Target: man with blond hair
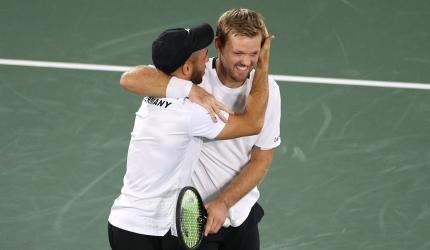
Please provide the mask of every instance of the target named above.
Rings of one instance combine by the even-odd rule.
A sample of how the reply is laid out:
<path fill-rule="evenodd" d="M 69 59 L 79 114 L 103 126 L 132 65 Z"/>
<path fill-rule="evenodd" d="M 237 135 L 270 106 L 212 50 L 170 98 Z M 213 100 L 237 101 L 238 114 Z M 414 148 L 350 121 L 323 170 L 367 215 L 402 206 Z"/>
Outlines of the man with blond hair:
<path fill-rule="evenodd" d="M 281 104 L 279 88 L 275 81 L 269 77 L 269 94 L 263 128 L 258 135 L 244 137 L 228 140 L 205 140 L 199 157 L 198 166 L 194 168 L 192 176 L 192 184 L 196 187 L 203 197 L 208 214 L 208 218 L 205 233 L 206 237 L 199 249 L 246 250 L 255 250 L 260 248 L 258 225 L 264 213 L 257 201 L 260 195 L 257 186 L 263 179 L 271 163 L 275 148 L 280 145 L 280 128 Z M 206 64 L 206 68 L 202 83 L 198 86 L 182 82 L 144 66 L 141 73 L 123 85 L 126 90 L 143 95 L 175 97 L 188 97 L 191 101 L 204 105 L 215 120 L 215 116 L 223 106 L 209 94 L 211 94 L 234 112 L 239 113 L 246 111 L 245 104 L 250 92 L 261 47 L 267 34 L 266 26 L 261 15 L 254 11 L 247 9 L 231 9 L 221 15 L 218 21 L 215 42 L 218 58 L 210 58 Z"/>

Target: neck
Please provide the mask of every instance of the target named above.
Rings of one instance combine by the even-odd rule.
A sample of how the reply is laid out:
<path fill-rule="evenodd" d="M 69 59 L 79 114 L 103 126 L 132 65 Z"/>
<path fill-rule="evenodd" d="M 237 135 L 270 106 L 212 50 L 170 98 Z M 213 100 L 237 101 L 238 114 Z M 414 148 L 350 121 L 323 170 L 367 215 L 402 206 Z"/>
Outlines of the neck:
<path fill-rule="evenodd" d="M 190 78 L 184 74 L 183 75 L 182 70 L 179 70 L 179 69 L 175 71 L 170 74 L 172 76 L 174 76 L 181 79 L 186 80 L 190 80 Z"/>
<path fill-rule="evenodd" d="M 233 78 L 229 76 L 228 72 L 226 72 L 225 68 L 222 67 L 220 58 L 217 58 L 215 66 L 217 74 L 219 79 L 223 85 L 229 88 L 237 88 L 243 85 L 245 83 L 243 82 L 234 80 Z"/>

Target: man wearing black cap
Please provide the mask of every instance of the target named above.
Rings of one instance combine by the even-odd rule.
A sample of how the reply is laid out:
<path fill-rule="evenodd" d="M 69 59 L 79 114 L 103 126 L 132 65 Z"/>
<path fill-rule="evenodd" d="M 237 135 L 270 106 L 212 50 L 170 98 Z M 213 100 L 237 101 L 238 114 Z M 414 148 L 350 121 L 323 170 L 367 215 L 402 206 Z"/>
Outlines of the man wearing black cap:
<path fill-rule="evenodd" d="M 223 139 L 227 139 L 259 133 L 263 124 L 267 100 L 268 63 L 271 38 L 267 40 L 259 61 L 251 93 L 252 97 L 247 100 L 247 112 L 240 115 L 233 115 L 225 114 L 229 121 L 227 125 L 223 122 L 213 123 L 206 110 L 184 98 L 166 98 L 144 97 L 142 104 L 137 113 L 129 147 L 127 161 L 127 168 L 121 193 L 112 206 L 108 221 L 109 242 L 113 250 L 132 249 L 180 249 L 177 239 L 170 234 L 174 228 L 174 210 L 177 194 L 180 188 L 189 184 L 193 168 L 200 153 L 202 142 L 201 137 Z M 205 68 L 205 64 L 208 60 L 206 47 L 212 42 L 214 36 L 212 28 L 207 23 L 188 29 L 181 28 L 165 30 L 152 44 L 152 57 L 155 67 L 166 74 L 181 80 L 189 80 L 196 84 L 201 83 Z M 128 74 L 136 73 L 136 70 L 131 70 Z"/>

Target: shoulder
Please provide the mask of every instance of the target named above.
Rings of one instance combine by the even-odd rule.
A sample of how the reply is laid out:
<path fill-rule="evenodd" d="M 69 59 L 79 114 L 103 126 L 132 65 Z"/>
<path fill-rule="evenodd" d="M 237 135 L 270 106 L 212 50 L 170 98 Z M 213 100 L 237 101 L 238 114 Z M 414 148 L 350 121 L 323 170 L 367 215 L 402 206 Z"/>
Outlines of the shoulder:
<path fill-rule="evenodd" d="M 192 102 L 188 99 L 187 98 L 185 99 L 184 100 L 182 104 L 184 110 L 185 109 L 192 113 L 192 115 L 208 115 L 208 114 L 207 110 L 203 107 L 197 104 Z"/>
<path fill-rule="evenodd" d="M 278 83 L 269 75 L 269 93 L 272 95 L 280 95 L 280 91 Z"/>

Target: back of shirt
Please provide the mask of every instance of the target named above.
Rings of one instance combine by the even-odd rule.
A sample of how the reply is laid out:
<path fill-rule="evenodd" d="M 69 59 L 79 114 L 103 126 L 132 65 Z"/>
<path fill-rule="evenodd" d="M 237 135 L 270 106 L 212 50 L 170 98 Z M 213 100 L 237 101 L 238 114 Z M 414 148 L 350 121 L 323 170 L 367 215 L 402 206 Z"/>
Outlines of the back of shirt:
<path fill-rule="evenodd" d="M 131 232 L 149 235 L 164 235 L 172 226 L 176 195 L 179 189 L 189 183 L 192 167 L 197 160 L 201 146 L 201 140 L 198 136 L 213 138 L 224 128 L 224 123 L 213 123 L 210 117 L 204 109 L 186 99 L 179 99 L 144 97 L 141 107 L 137 112 L 129 146 L 127 160 L 127 168 L 121 193 L 114 203 L 108 221 L 115 226 Z"/>
<path fill-rule="evenodd" d="M 191 139 L 189 134 L 190 110 L 184 109 L 184 105 L 179 102 L 185 101 L 174 99 L 145 97 L 143 101 L 142 105 L 136 114 L 135 122 L 130 141 L 127 160 L 127 171 L 124 180 L 124 191 L 129 194 L 137 197 L 146 198 L 156 197 L 161 193 L 165 192 L 171 184 L 169 181 L 178 171 L 179 163 L 183 161 L 185 156 L 184 152 Z"/>

